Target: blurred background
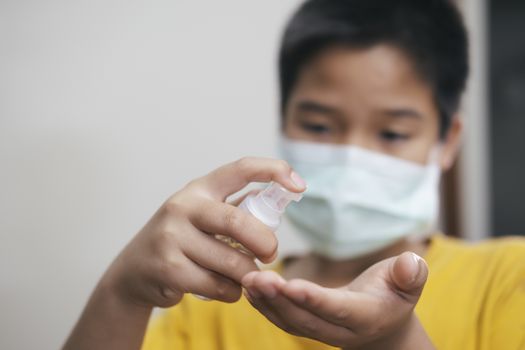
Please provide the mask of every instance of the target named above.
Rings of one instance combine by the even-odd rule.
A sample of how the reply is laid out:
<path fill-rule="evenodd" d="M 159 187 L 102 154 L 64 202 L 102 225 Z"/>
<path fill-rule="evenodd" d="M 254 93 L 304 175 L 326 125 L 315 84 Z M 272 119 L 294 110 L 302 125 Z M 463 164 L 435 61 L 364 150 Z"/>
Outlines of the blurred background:
<path fill-rule="evenodd" d="M 278 120 L 277 114 L 276 55 L 281 29 L 292 10 L 301 2 L 296 0 L 249 1 L 131 0 L 0 0 L 0 307 L 0 349 L 56 349 L 61 345 L 107 265 L 169 195 L 191 179 L 243 155 L 275 156 Z M 444 189 L 444 228 L 451 234 L 474 240 L 494 235 L 525 234 L 524 191 L 525 118 L 525 50 L 517 36 L 525 31 L 525 9 L 522 0 L 459 0 L 471 35 L 472 75 L 462 108 L 467 131 L 459 163 L 447 177 Z"/>

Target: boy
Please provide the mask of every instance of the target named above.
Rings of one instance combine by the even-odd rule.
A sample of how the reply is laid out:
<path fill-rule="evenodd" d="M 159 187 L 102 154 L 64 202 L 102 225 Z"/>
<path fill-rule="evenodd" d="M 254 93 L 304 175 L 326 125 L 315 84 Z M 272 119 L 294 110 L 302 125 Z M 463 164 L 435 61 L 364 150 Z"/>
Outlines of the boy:
<path fill-rule="evenodd" d="M 524 344 L 525 276 L 525 245 L 522 240 L 500 240 L 469 246 L 436 234 L 432 229 L 437 218 L 439 174 L 453 164 L 462 127 L 456 113 L 468 73 L 466 32 L 456 9 L 447 0 L 308 0 L 291 19 L 284 36 L 279 60 L 282 109 L 282 151 L 286 161 L 248 157 L 224 166 L 192 182 L 169 198 L 106 271 L 64 349 L 243 349 L 402 349 L 517 349 Z M 292 192 L 304 192 L 304 199 L 288 211 L 289 218 L 310 248 L 311 253 L 282 260 L 275 271 L 260 271 L 250 257 L 213 238 L 216 233 L 237 239 L 262 262 L 273 262 L 277 252 L 277 238 L 261 222 L 224 200 L 252 181 L 276 181 Z M 154 306 L 173 307 L 151 325 L 144 338 L 151 310 Z M 218 301 L 206 302 L 185 293 L 195 293 Z"/>

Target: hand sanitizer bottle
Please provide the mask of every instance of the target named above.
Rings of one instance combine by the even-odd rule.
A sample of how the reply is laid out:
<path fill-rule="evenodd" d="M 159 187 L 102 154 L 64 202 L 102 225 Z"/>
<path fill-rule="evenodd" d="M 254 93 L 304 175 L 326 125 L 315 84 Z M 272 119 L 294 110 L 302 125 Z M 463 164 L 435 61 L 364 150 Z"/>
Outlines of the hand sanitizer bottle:
<path fill-rule="evenodd" d="M 276 231 L 281 222 L 281 218 L 286 208 L 291 201 L 297 202 L 302 199 L 302 194 L 289 191 L 277 183 L 273 182 L 262 191 L 255 195 L 251 195 L 247 197 L 239 204 L 239 208 L 253 215 L 273 231 Z M 216 235 L 217 238 L 233 247 L 238 249 L 247 254 L 252 255 L 243 246 L 232 238 L 222 235 Z"/>
<path fill-rule="evenodd" d="M 255 195 L 250 195 L 241 202 L 238 207 L 254 216 L 267 226 L 273 231 L 276 231 L 281 221 L 281 218 L 286 208 L 291 201 L 298 201 L 302 199 L 302 194 L 290 192 L 276 182 L 272 183 L 262 191 Z M 253 255 L 244 246 L 232 238 L 224 235 L 215 235 L 216 238 L 224 242 L 248 255 Z M 202 300 L 209 301 L 209 298 L 199 295 L 193 295 Z"/>

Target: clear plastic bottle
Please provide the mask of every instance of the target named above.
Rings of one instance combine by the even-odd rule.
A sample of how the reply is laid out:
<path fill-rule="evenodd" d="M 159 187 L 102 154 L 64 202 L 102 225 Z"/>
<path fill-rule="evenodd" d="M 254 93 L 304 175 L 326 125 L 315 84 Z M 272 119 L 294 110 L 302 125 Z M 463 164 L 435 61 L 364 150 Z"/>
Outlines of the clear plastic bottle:
<path fill-rule="evenodd" d="M 273 182 L 262 191 L 255 195 L 251 195 L 247 197 L 239 204 L 239 208 L 253 215 L 267 226 L 273 231 L 276 231 L 281 222 L 281 217 L 285 211 L 286 207 L 293 201 L 297 202 L 302 199 L 302 194 L 289 191 L 277 183 Z M 227 243 L 231 246 L 251 255 L 243 246 L 231 237 L 220 235 L 216 235 L 216 238 Z"/>
<path fill-rule="evenodd" d="M 298 201 L 302 199 L 302 194 L 289 191 L 277 183 L 273 182 L 262 191 L 255 195 L 250 195 L 241 202 L 238 207 L 243 210 L 250 213 L 266 225 L 273 231 L 276 231 L 281 222 L 281 218 L 286 208 L 291 201 Z M 222 235 L 215 235 L 216 238 L 224 242 L 248 255 L 252 255 L 245 247 L 234 239 L 230 237 Z M 210 300 L 209 298 L 198 295 L 194 295 L 198 298 L 204 300 Z"/>

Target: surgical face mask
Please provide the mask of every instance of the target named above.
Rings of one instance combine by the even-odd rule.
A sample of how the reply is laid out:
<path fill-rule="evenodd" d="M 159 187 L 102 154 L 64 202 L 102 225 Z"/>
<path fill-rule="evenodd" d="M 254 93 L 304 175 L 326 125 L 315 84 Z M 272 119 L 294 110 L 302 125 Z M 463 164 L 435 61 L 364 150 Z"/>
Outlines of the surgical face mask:
<path fill-rule="evenodd" d="M 440 171 L 434 154 L 427 165 L 422 165 L 357 147 L 293 141 L 289 139 L 281 139 L 281 154 L 299 174 L 305 179 L 308 187 L 301 202 L 290 205 L 286 213 L 291 222 L 298 227 L 300 232 L 308 242 L 314 252 L 333 259 L 353 258 L 377 251 L 390 245 L 401 238 L 428 234 L 435 226 L 438 216 Z"/>

